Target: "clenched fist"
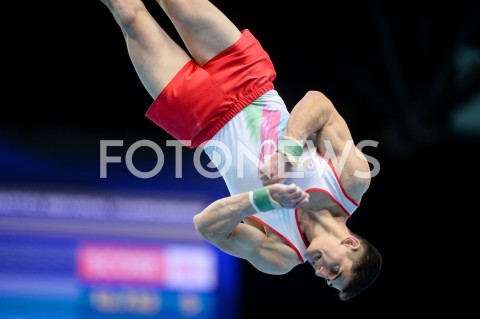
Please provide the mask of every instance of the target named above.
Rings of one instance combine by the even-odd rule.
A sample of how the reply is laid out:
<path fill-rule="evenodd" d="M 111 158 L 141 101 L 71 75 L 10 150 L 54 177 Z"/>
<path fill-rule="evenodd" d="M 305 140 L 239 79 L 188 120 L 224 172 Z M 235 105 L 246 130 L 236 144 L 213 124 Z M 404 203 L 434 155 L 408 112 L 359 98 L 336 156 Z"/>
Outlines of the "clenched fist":
<path fill-rule="evenodd" d="M 272 199 L 279 203 L 282 207 L 287 208 L 299 208 L 305 206 L 309 201 L 309 194 L 301 189 L 301 188 L 294 184 L 287 185 L 279 183 L 276 183 L 269 186 L 268 187 L 269 192 Z"/>
<path fill-rule="evenodd" d="M 288 173 L 293 165 L 287 160 L 285 156 L 275 151 L 271 156 L 267 158 L 264 164 L 260 169 L 259 177 L 261 181 L 264 186 L 271 185 L 277 183 L 284 183 L 288 176 Z"/>

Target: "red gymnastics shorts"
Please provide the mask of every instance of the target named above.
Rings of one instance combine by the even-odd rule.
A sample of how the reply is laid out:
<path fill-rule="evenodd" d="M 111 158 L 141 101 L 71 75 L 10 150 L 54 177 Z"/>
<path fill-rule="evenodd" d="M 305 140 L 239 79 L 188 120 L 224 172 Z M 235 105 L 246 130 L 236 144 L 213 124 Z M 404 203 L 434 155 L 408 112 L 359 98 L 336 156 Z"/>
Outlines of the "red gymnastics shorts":
<path fill-rule="evenodd" d="M 266 92 L 274 88 L 273 81 L 276 76 L 275 70 L 269 56 L 249 30 L 245 28 L 239 40 L 206 63 L 203 67 L 196 64 L 193 60 L 187 63 L 171 81 L 150 106 L 146 113 L 146 117 L 189 148 L 193 148 L 210 139 L 231 119 L 240 111 Z"/>

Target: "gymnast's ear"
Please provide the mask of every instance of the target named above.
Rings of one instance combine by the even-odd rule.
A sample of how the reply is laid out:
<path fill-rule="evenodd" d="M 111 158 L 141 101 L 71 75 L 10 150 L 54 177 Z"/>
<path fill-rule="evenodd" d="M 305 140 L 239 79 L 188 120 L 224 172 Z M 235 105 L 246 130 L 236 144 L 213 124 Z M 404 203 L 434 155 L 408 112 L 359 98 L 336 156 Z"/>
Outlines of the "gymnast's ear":
<path fill-rule="evenodd" d="M 360 242 L 357 238 L 352 236 L 349 236 L 345 238 L 341 241 L 342 246 L 343 245 L 345 245 L 355 250 L 356 248 L 357 250 L 360 246 Z"/>

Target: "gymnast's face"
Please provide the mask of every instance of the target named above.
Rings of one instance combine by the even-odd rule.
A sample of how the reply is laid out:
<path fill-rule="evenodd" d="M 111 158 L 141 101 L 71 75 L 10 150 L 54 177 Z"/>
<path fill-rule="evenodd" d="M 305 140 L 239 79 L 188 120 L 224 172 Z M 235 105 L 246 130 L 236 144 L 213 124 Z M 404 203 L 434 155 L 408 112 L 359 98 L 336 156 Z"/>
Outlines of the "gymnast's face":
<path fill-rule="evenodd" d="M 352 247 L 343 241 L 326 240 L 313 240 L 307 249 L 307 259 L 314 269 L 316 276 L 323 278 L 326 280 L 327 285 L 341 291 L 346 288 L 353 277 L 352 269 L 353 263 L 348 256 L 352 249 Z"/>

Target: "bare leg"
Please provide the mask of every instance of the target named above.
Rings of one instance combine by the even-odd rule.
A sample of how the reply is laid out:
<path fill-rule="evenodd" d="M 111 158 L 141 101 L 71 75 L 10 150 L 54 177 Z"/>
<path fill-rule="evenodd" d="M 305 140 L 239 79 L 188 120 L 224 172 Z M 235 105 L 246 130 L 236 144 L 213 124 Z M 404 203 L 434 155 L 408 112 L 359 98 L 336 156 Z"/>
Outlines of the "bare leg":
<path fill-rule="evenodd" d="M 193 58 L 198 64 L 203 65 L 209 60 L 228 47 L 235 43 L 241 36 L 239 29 L 217 8 L 209 0 L 156 0 L 171 20 Z"/>
<path fill-rule="evenodd" d="M 141 0 L 101 0 L 109 9 L 123 33 L 126 43 L 129 55 L 135 69 L 142 83 L 152 98 L 156 98 L 175 75 L 187 62 L 191 60 L 190 56 L 170 38 L 149 13 Z"/>

